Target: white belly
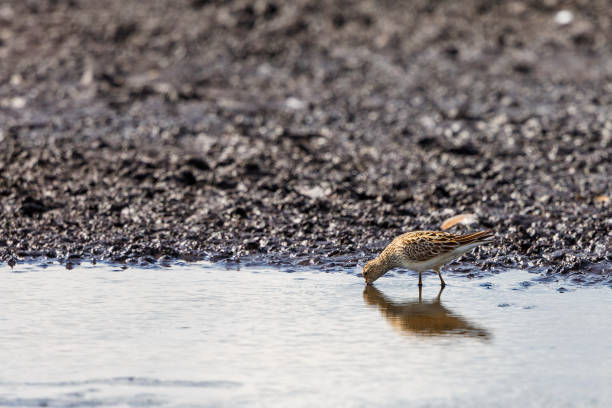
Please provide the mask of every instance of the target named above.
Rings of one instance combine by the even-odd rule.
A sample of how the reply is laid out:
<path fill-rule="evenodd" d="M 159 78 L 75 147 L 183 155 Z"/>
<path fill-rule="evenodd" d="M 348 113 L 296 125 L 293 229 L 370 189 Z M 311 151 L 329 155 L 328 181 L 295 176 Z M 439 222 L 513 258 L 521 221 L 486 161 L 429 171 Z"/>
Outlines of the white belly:
<path fill-rule="evenodd" d="M 401 267 L 411 270 L 419 272 L 430 270 L 434 268 L 442 266 L 461 256 L 472 249 L 481 244 L 482 243 L 473 243 L 463 246 L 459 247 L 451 252 L 445 253 L 425 261 L 417 262 L 403 262 Z"/>

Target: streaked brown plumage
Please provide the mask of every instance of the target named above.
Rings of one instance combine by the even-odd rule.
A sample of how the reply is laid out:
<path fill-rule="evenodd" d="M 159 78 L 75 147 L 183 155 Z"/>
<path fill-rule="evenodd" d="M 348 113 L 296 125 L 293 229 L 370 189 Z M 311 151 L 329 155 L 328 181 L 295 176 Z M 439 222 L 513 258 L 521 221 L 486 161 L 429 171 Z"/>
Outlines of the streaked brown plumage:
<path fill-rule="evenodd" d="M 370 261 L 364 266 L 363 273 L 366 283 L 370 284 L 392 268 L 401 267 L 419 272 L 419 285 L 422 285 L 421 272 L 428 270 L 433 270 L 437 272 L 443 287 L 445 283 L 440 272 L 440 267 L 460 256 L 479 245 L 492 240 L 493 234 L 492 230 L 487 230 L 470 234 L 462 235 L 439 231 L 417 231 L 404 234 L 397 237 L 388 245 L 376 259 Z"/>

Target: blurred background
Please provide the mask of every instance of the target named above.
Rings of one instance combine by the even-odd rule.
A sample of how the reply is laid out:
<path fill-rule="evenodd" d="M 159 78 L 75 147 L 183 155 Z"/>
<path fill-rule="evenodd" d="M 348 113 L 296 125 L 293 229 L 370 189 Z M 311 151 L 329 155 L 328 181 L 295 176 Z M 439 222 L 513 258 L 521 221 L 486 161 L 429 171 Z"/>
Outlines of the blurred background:
<path fill-rule="evenodd" d="M 162 257 L 237 259 L 247 256 L 306 264 L 351 265 L 384 245 L 391 237 L 411 229 L 437 228 L 446 217 L 465 212 L 476 213 L 479 227 L 494 227 L 501 238 L 499 245 L 476 252 L 472 259 L 488 258 L 489 265 L 551 266 L 557 270 L 602 270 L 610 265 L 612 215 L 609 202 L 612 168 L 612 8 L 608 0 L 480 1 L 245 1 L 3 0 L 0 6 L 0 256 L 3 260 L 40 255 L 63 258 L 100 258 L 147 263 Z"/>

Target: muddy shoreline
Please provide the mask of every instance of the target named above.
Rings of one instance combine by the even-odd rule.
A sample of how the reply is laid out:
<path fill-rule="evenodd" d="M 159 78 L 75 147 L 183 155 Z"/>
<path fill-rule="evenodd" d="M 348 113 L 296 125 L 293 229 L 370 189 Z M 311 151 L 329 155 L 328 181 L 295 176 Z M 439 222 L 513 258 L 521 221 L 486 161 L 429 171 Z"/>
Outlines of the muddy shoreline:
<path fill-rule="evenodd" d="M 352 266 L 374 255 L 398 234 L 415 229 L 436 229 L 449 216 L 469 212 L 479 217 L 470 228 L 494 228 L 499 240 L 463 258 L 483 268 L 518 267 L 610 280 L 612 264 L 612 20 L 606 0 L 583 3 L 566 1 L 496 3 L 483 1 L 447 2 L 320 2 L 162 1 L 143 9 L 137 2 L 73 0 L 32 2 L 8 1 L 0 7 L 0 260 L 6 262 L 45 257 L 67 260 L 93 259 L 142 264 L 168 259 L 286 263 L 326 267 Z M 556 18 L 559 10 L 571 10 L 571 22 Z"/>

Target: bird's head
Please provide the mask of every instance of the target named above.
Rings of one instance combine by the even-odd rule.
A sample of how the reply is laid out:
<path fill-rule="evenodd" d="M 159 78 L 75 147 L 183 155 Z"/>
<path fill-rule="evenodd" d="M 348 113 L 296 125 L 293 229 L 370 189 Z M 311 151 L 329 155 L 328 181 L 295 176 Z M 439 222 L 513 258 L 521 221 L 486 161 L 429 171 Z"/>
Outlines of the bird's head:
<path fill-rule="evenodd" d="M 362 273 L 367 284 L 371 284 L 381 276 L 386 273 L 389 268 L 385 267 L 385 265 L 377 258 L 366 263 L 363 269 Z"/>

